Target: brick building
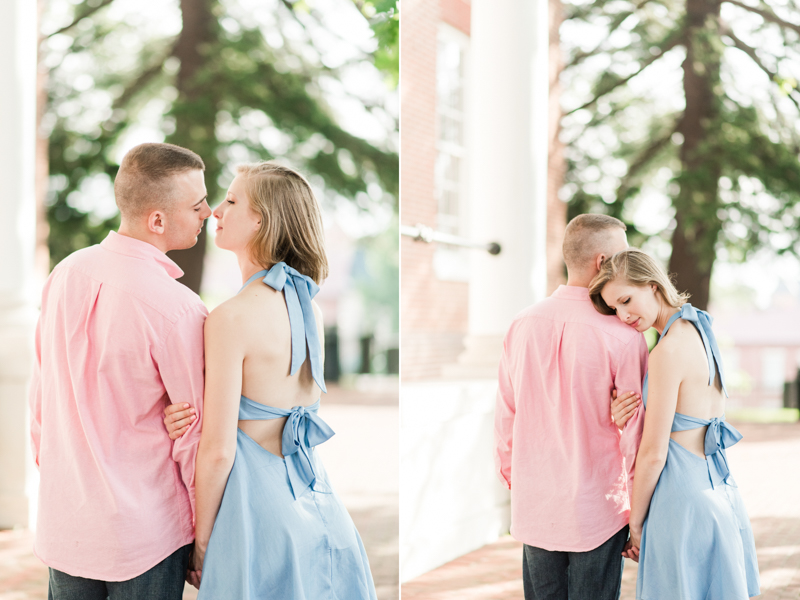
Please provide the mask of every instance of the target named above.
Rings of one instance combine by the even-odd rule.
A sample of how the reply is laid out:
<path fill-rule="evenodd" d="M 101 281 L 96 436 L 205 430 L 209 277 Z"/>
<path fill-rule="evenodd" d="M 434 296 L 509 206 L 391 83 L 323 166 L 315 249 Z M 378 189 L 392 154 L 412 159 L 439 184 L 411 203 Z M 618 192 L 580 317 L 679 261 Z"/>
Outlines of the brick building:
<path fill-rule="evenodd" d="M 435 228 L 440 226 L 439 220 L 436 176 L 437 144 L 440 132 L 437 122 L 437 60 L 441 48 L 443 54 L 454 45 L 463 53 L 454 57 L 456 75 L 463 74 L 457 61 L 467 60 L 470 29 L 470 4 L 464 0 L 418 1 L 404 3 L 402 20 L 401 153 L 401 216 L 403 225 L 423 224 Z M 401 240 L 402 274 L 401 314 L 402 318 L 402 380 L 430 379 L 440 376 L 443 366 L 455 362 L 463 347 L 462 342 L 468 327 L 468 283 L 466 278 L 441 273 L 434 261 L 444 253 L 459 256 L 463 251 L 416 242 L 405 236 Z M 458 47 L 459 37 L 464 49 Z"/>
<path fill-rule="evenodd" d="M 714 325 L 722 351 L 729 395 L 728 407 L 732 409 L 775 409 L 784 406 L 784 389 L 787 383 L 797 381 L 800 366 L 800 298 L 790 293 L 782 283 L 772 298 L 771 306 L 761 309 L 754 307 L 713 307 Z M 796 399 L 791 405 L 796 408 Z"/>
<path fill-rule="evenodd" d="M 523 308 L 544 297 L 547 290 L 548 40 L 547 3 L 524 0 L 403 0 L 401 36 L 401 228 L 401 374 L 401 580 L 407 580 L 497 538 L 509 527 L 508 494 L 495 479 L 493 462 L 493 419 L 496 376 L 503 336 L 514 316 Z M 502 248 L 495 256 L 486 251 L 490 242 Z M 421 227 L 430 243 L 414 239 Z"/>

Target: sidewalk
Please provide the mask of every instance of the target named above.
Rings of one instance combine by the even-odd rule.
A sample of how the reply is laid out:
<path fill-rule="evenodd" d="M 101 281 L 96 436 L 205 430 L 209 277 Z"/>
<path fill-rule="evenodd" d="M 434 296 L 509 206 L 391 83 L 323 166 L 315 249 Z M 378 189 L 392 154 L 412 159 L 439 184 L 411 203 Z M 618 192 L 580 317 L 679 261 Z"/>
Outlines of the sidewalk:
<path fill-rule="evenodd" d="M 320 415 L 335 431 L 336 435 L 318 448 L 335 489 L 346 505 L 362 537 L 370 562 L 379 600 L 398 600 L 398 510 L 399 412 L 396 394 L 352 391 L 329 385 L 329 394 L 323 397 Z M 0 600 L 47 600 L 47 568 L 32 554 L 32 533 L 26 530 L 0 531 Z M 187 585 L 183 600 L 195 600 L 198 591 Z"/>
<path fill-rule="evenodd" d="M 800 476 L 800 423 L 787 424 L 734 424 L 745 438 L 727 452 L 733 472 L 748 511 L 755 535 L 761 579 L 761 600 L 800 599 Z M 402 585 L 402 600 L 521 600 L 523 596 L 521 577 L 521 544 L 508 536 L 457 559 Z M 635 600 L 636 563 L 626 559 L 622 589 L 621 600 Z"/>

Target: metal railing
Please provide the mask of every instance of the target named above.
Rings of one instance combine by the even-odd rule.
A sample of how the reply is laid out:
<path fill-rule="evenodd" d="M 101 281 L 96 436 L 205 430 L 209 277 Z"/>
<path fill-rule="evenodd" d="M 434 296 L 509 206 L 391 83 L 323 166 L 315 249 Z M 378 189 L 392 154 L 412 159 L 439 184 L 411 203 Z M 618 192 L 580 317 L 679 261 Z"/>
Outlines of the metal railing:
<path fill-rule="evenodd" d="M 484 250 L 493 255 L 499 255 L 502 249 L 500 244 L 496 242 L 484 243 L 476 242 L 451 234 L 436 231 L 431 227 L 421 224 L 414 226 L 400 225 L 400 234 L 413 238 L 416 241 L 427 243 L 437 243 L 454 246 L 468 248 Z"/>

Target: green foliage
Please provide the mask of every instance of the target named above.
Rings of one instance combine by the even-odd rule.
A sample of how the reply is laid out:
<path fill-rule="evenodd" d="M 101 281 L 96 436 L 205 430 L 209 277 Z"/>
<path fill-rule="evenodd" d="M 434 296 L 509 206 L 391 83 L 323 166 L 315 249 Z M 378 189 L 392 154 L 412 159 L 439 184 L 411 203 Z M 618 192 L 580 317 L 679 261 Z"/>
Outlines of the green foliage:
<path fill-rule="evenodd" d="M 239 162 L 279 158 L 293 164 L 324 190 L 328 201 L 341 197 L 365 206 L 377 196 L 370 186 L 379 185 L 382 192 L 374 202 L 396 204 L 399 182 L 398 155 L 385 143 L 369 142 L 343 129 L 325 97 L 325 79 L 338 78 L 338 70 L 325 65 L 309 38 L 285 34 L 287 26 L 299 17 L 283 3 L 275 2 L 274 26 L 267 32 L 232 2 L 204 1 L 214 17 L 200 50 L 201 62 L 190 81 L 179 84 L 180 63 L 177 59 L 181 30 L 169 34 L 155 33 L 148 16 L 116 22 L 96 1 L 86 0 L 75 5 L 76 22 L 44 45 L 44 54 L 50 65 L 49 107 L 42 126 L 50 131 L 50 163 L 51 185 L 48 206 L 51 260 L 54 265 L 72 251 L 99 240 L 116 224 L 115 217 L 99 221 L 70 200 L 88 178 L 105 172 L 112 180 L 117 170 L 117 148 L 144 122 L 162 132 L 163 140 L 188 147 L 200 154 L 206 163 L 209 201 L 213 203 L 232 176 L 232 166 Z M 177 0 L 164 5 L 165 17 L 180 17 Z M 76 79 L 91 76 L 91 86 L 75 86 Z M 386 122 L 382 107 L 364 104 L 366 111 L 378 111 Z M 389 38 L 376 20 L 374 26 L 385 39 Z M 379 6 L 376 15 L 394 13 Z"/>
<path fill-rule="evenodd" d="M 390 226 L 382 233 L 378 235 L 365 237 L 359 240 L 358 248 L 365 258 L 362 272 L 357 274 L 356 280 L 365 302 L 365 308 L 364 315 L 367 320 L 375 319 L 380 311 L 386 311 L 391 314 L 393 331 L 399 331 L 399 300 L 400 296 L 399 275 L 399 223 L 395 217 Z"/>
<path fill-rule="evenodd" d="M 736 1 L 723 2 L 721 12 L 714 13 L 714 3 L 703 3 L 711 11 L 699 20 L 686 11 L 693 0 L 603 0 L 565 2 L 567 18 L 561 30 L 566 53 L 564 136 L 568 139 L 566 184 L 562 192 L 569 202 L 569 216 L 585 212 L 603 212 L 622 219 L 632 227 L 631 243 L 640 245 L 653 236 L 667 240 L 676 235 L 674 215 L 680 218 L 681 233 L 701 271 L 709 272 L 720 249 L 731 259 L 744 260 L 759 247 L 800 254 L 800 129 L 797 125 L 800 100 L 796 78 L 800 11 L 789 4 L 763 0 L 757 10 Z M 660 232 L 636 216 L 644 204 L 658 198 L 672 209 L 658 216 L 664 227 Z M 586 42 L 584 32 L 602 30 L 595 45 Z"/>
<path fill-rule="evenodd" d="M 375 65 L 387 74 L 387 83 L 393 88 L 397 87 L 399 80 L 399 27 L 400 19 L 396 0 L 353 0 L 364 16 L 368 19 L 378 42 L 378 47 L 374 54 Z"/>

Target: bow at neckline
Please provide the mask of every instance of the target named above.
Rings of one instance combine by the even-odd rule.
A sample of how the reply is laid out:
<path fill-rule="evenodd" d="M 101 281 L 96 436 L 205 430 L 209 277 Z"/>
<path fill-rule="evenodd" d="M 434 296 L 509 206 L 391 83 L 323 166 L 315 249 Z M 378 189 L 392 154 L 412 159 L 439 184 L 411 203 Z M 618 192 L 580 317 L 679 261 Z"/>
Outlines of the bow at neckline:
<path fill-rule="evenodd" d="M 283 262 L 279 262 L 268 270 L 259 271 L 249 278 L 240 291 L 260 276 L 264 283 L 277 291 L 283 291 L 289 317 L 291 336 L 291 358 L 290 375 L 295 375 L 308 355 L 313 379 L 323 392 L 327 391 L 324 383 L 321 346 L 315 317 L 311 301 L 319 291 L 319 287 L 311 278 L 300 273 Z"/>

